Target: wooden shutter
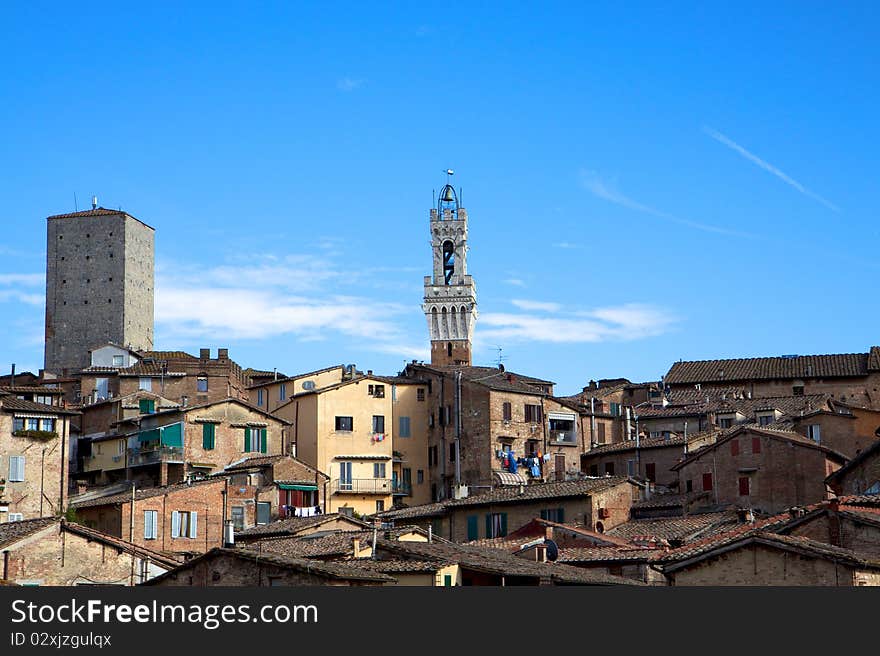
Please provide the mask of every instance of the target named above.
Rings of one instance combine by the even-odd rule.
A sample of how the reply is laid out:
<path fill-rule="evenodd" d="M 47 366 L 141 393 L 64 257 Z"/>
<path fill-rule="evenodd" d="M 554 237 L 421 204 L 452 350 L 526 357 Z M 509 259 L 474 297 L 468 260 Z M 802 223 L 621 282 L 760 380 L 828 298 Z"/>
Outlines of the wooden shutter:
<path fill-rule="evenodd" d="M 752 437 L 752 453 L 757 454 L 761 453 L 761 437 Z"/>
<path fill-rule="evenodd" d="M 171 521 L 171 537 L 176 538 L 180 537 L 180 515 L 179 511 L 173 511 Z"/>
<path fill-rule="evenodd" d="M 748 476 L 744 477 L 739 477 L 739 496 L 749 496 L 750 492 L 750 480 Z"/>
<path fill-rule="evenodd" d="M 703 491 L 711 491 L 713 488 L 713 479 L 711 473 L 704 473 L 702 477 Z"/>
<path fill-rule="evenodd" d="M 267 453 L 267 428 L 261 428 L 261 447 L 260 449 L 261 453 Z"/>
<path fill-rule="evenodd" d="M 500 536 L 507 536 L 507 513 L 500 513 L 501 523 L 501 531 Z"/>
<path fill-rule="evenodd" d="M 598 433 L 597 442 L 600 444 L 604 444 L 606 440 L 606 427 L 604 423 L 600 423 L 597 425 L 598 429 Z"/>
<path fill-rule="evenodd" d="M 479 539 L 478 530 L 478 518 L 475 514 L 467 517 L 467 540 L 470 541 Z"/>
<path fill-rule="evenodd" d="M 503 402 L 503 419 L 508 421 L 512 419 L 512 408 L 510 402 Z"/>
<path fill-rule="evenodd" d="M 197 538 L 197 528 L 198 512 L 190 512 L 189 536 L 187 537 L 193 538 Z"/>
<path fill-rule="evenodd" d="M 211 450 L 215 448 L 215 425 L 211 423 L 205 423 L 203 426 L 203 449 L 207 450 Z"/>
<path fill-rule="evenodd" d="M 251 452 L 251 445 L 250 430 L 247 426 L 244 429 L 244 452 Z"/>
<path fill-rule="evenodd" d="M 645 468 L 645 477 L 650 481 L 654 482 L 655 478 L 656 468 L 655 463 L 646 463 Z"/>
<path fill-rule="evenodd" d="M 731 440 L 731 455 L 734 456 L 738 456 L 739 454 L 739 443 L 738 439 L 734 438 L 736 439 Z"/>

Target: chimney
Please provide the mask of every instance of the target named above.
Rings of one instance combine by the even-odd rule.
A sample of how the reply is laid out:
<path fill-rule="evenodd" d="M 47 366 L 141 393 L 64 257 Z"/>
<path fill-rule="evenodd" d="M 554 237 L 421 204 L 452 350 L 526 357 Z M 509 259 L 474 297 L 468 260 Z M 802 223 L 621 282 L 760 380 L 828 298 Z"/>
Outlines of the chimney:
<path fill-rule="evenodd" d="M 536 547 L 536 561 L 538 562 L 547 563 L 547 549 L 546 545 L 542 544 Z"/>
<path fill-rule="evenodd" d="M 839 501 L 837 497 L 834 497 L 828 501 L 828 525 L 829 543 L 835 546 L 841 546 L 840 516 L 839 515 Z"/>
<path fill-rule="evenodd" d="M 367 370 L 367 374 L 368 376 L 372 376 L 373 375 L 373 371 L 371 370 Z"/>
<path fill-rule="evenodd" d="M 548 540 L 552 540 L 554 535 L 554 527 L 550 526 L 546 526 L 545 529 L 545 539 Z"/>
<path fill-rule="evenodd" d="M 93 210 L 97 209 L 98 205 L 98 199 L 96 195 L 92 195 L 92 210 Z"/>
<path fill-rule="evenodd" d="M 15 363 L 12 363 L 11 368 L 11 379 L 10 386 L 13 387 L 15 386 L 15 375 L 16 367 Z"/>
<path fill-rule="evenodd" d="M 201 359 L 205 360 L 210 359 L 210 348 L 201 348 L 200 351 L 200 359 Z"/>
<path fill-rule="evenodd" d="M 226 521 L 224 525 L 224 547 L 229 548 L 234 547 L 234 524 L 230 521 Z"/>
<path fill-rule="evenodd" d="M 353 557 L 358 559 L 360 551 L 360 537 L 352 537 L 352 543 Z"/>

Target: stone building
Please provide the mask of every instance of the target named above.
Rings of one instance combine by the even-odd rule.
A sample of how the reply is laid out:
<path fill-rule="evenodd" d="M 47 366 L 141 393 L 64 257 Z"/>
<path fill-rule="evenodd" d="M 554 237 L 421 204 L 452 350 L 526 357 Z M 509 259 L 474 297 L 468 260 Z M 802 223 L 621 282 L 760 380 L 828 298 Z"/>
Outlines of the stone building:
<path fill-rule="evenodd" d="M 336 365 L 317 370 L 293 376 L 274 376 L 272 379 L 258 382 L 248 387 L 248 399 L 251 404 L 264 409 L 269 412 L 273 412 L 279 407 L 285 404 L 293 396 L 297 394 L 323 388 L 349 380 L 358 375 L 355 365 Z"/>
<path fill-rule="evenodd" d="M 864 353 L 831 354 L 825 355 L 788 355 L 772 357 L 695 361 L 680 361 L 673 364 L 662 381 L 668 390 L 706 390 L 728 388 L 738 391 L 744 396 L 759 397 L 799 396 L 807 394 L 824 394 L 845 402 L 880 409 L 880 347 L 874 346 Z"/>
<path fill-rule="evenodd" d="M 465 208 L 460 206 L 458 195 L 452 185 L 447 183 L 441 191 L 436 208 L 432 208 L 429 215 L 433 265 L 433 275 L 424 277 L 424 301 L 423 308 L 427 321 L 431 344 L 431 363 L 438 366 L 451 365 L 472 365 L 472 339 L 477 312 L 475 283 L 467 271 L 468 233 L 468 216 Z"/>
<path fill-rule="evenodd" d="M 825 478 L 846 462 L 846 457 L 794 432 L 749 426 L 741 426 L 727 431 L 713 443 L 703 447 L 672 467 L 679 475 L 679 490 L 684 493 L 701 492 L 708 493 L 706 503 L 717 505 L 731 504 L 770 514 L 782 511 L 790 507 L 818 502 L 828 497 Z"/>
<path fill-rule="evenodd" d="M 90 210 L 47 217 L 47 253 L 45 331 L 45 370 L 62 376 L 89 366 L 89 350 L 110 341 L 139 351 L 153 348 L 154 279 L 154 229 L 123 211 L 97 207 L 96 202 Z"/>
<path fill-rule="evenodd" d="M 56 517 L 50 517 L 3 524 L 0 528 L 0 549 L 4 553 L 0 580 L 24 586 L 125 585 L 137 585 L 172 569 L 179 564 L 178 560 L 161 553 Z"/>
<path fill-rule="evenodd" d="M 876 495 L 880 502 L 880 440 L 876 440 L 871 446 L 864 449 L 842 467 L 833 472 L 826 478 L 826 482 L 833 492 L 838 495 Z"/>
<path fill-rule="evenodd" d="M 51 402 L 56 398 L 39 392 L 24 393 L 20 388 L 9 387 L 17 392 L 0 391 L 0 523 L 51 516 L 62 513 L 66 507 L 70 441 L 70 418 L 78 413 L 59 406 L 21 398 L 25 396 Z"/>

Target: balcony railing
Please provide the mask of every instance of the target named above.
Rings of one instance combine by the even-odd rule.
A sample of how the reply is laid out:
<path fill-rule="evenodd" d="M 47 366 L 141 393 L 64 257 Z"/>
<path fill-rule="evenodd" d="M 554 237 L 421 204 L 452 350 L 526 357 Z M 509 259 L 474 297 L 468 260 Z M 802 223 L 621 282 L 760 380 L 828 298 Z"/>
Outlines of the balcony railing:
<path fill-rule="evenodd" d="M 152 448 L 137 448 L 128 450 L 129 457 L 128 462 L 129 466 L 140 466 L 154 464 L 164 462 L 183 462 L 184 455 L 182 448 L 178 447 L 161 446 Z"/>
<path fill-rule="evenodd" d="M 399 496 L 412 496 L 412 487 L 411 483 L 396 481 L 392 481 L 392 494 Z"/>
<path fill-rule="evenodd" d="M 379 494 L 386 495 L 391 493 L 392 484 L 390 479 L 376 478 L 369 478 L 365 479 L 335 479 L 332 484 L 333 492 L 340 493 Z"/>

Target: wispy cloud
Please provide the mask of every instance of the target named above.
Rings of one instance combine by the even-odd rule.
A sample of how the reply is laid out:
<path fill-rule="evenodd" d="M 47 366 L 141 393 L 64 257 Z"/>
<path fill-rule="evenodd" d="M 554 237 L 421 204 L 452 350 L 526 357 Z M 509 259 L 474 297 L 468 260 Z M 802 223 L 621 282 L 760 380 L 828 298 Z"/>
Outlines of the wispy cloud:
<path fill-rule="evenodd" d="M 11 274 L 0 274 L 0 303 L 21 303 L 35 307 L 42 307 L 45 302 L 45 297 L 41 290 L 45 283 L 45 274 L 17 273 Z"/>
<path fill-rule="evenodd" d="M 706 232 L 742 237 L 754 237 L 750 234 L 726 228 L 688 220 L 657 209 L 639 202 L 621 193 L 611 184 L 604 181 L 593 171 L 581 170 L 581 184 L 595 196 L 623 207 Z"/>
<path fill-rule="evenodd" d="M 835 212 L 841 212 L 840 208 L 818 194 L 808 189 L 776 167 L 755 155 L 725 135 L 707 126 L 703 126 L 703 131 L 712 138 L 736 152 L 761 168 L 769 172 L 804 195 L 817 201 Z"/>
<path fill-rule="evenodd" d="M 551 245 L 556 248 L 565 249 L 577 249 L 582 247 L 578 244 L 567 242 L 558 242 Z"/>
<path fill-rule="evenodd" d="M 510 302 L 521 310 L 532 311 L 557 312 L 560 308 L 560 304 L 549 302 L 534 301 L 515 299 Z"/>
<path fill-rule="evenodd" d="M 668 310 L 650 305 L 632 303 L 619 306 L 568 312 L 552 311 L 547 308 L 537 308 L 543 314 L 493 313 L 481 313 L 477 334 L 481 342 L 528 342 L 577 343 L 611 341 L 627 341 L 660 335 L 668 331 L 679 319 Z"/>
<path fill-rule="evenodd" d="M 36 287 L 44 285 L 45 281 L 45 275 L 41 273 L 28 273 L 24 274 L 0 274 L 0 285 L 15 285 L 31 287 Z"/>
<path fill-rule="evenodd" d="M 522 280 L 517 278 L 509 278 L 501 280 L 503 283 L 514 286 L 521 287 L 526 287 L 526 283 Z"/>
<path fill-rule="evenodd" d="M 364 83 L 364 79 L 357 79 L 349 77 L 342 77 L 337 82 L 337 89 L 344 92 L 351 92 L 361 87 Z"/>

